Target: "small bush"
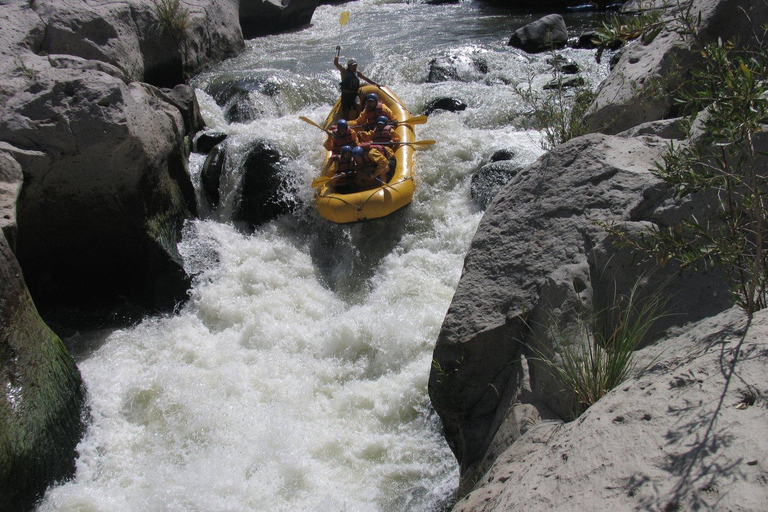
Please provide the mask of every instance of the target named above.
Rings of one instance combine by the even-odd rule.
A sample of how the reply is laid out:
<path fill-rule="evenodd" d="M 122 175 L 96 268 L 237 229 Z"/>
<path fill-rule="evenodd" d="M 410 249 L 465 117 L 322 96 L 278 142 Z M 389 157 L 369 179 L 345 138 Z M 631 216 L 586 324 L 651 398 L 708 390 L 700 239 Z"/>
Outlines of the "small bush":
<path fill-rule="evenodd" d="M 158 19 L 155 26 L 156 30 L 161 34 L 166 33 L 170 35 L 177 40 L 181 40 L 185 39 L 187 30 L 190 22 L 190 14 L 188 9 L 183 7 L 180 0 L 153 0 L 155 8 L 155 13 Z"/>
<path fill-rule="evenodd" d="M 621 296 L 614 292 L 612 299 L 595 304 L 595 310 L 586 317 L 579 316 L 576 332 L 567 332 L 555 325 L 550 331 L 554 345 L 553 354 L 538 350 L 535 356 L 555 380 L 560 383 L 562 390 L 574 396 L 572 415 L 575 419 L 601 398 L 628 378 L 636 368 L 634 353 L 646 341 L 646 337 L 655 322 L 664 316 L 667 301 L 659 290 L 645 297 L 640 293 L 640 279 L 627 295 Z"/>
<path fill-rule="evenodd" d="M 579 85 L 575 87 L 567 87 L 563 73 L 558 65 L 554 65 L 553 88 L 539 92 L 533 88 L 533 76 L 530 76 L 525 85 L 515 85 L 514 90 L 521 98 L 529 110 L 527 114 L 532 123 L 533 128 L 541 131 L 544 136 L 542 143 L 543 149 L 548 150 L 573 138 L 587 133 L 587 125 L 585 121 L 585 113 L 595 97 L 595 92 L 585 85 Z M 558 58 L 553 54 L 553 60 Z"/>

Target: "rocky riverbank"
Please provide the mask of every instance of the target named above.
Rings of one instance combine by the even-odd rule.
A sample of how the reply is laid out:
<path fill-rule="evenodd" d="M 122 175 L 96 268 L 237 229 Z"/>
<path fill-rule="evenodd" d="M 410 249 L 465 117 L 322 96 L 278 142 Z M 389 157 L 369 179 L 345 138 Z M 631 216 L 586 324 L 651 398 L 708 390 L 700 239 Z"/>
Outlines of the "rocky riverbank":
<path fill-rule="evenodd" d="M 77 368 L 61 342 L 39 316 L 61 333 L 130 321 L 150 311 L 168 310 L 185 299 L 189 284 L 177 248 L 184 221 L 197 215 L 196 198 L 186 165 L 193 135 L 203 127 L 193 90 L 185 83 L 189 76 L 244 49 L 243 30 L 254 36 L 268 30 L 252 22 L 270 20 L 269 29 L 286 29 L 308 23 L 318 2 L 310 0 L 276 3 L 258 1 L 218 0 L 88 2 L 81 0 L 5 0 L 0 3 L 0 278 L 0 375 L 4 391 L 0 406 L 0 511 L 26 510 L 51 482 L 68 476 L 74 470 L 74 450 L 82 431 L 84 390 Z"/>
<path fill-rule="evenodd" d="M 444 424 L 446 437 L 461 466 L 460 500 L 455 511 L 524 510 L 759 510 L 767 500 L 768 443 L 761 433 L 768 424 L 764 373 L 768 364 L 765 338 L 766 316 L 759 313 L 747 324 L 717 272 L 681 272 L 674 265 L 636 264 L 637 254 L 617 247 L 603 226 L 619 224 L 633 234 L 651 225 L 668 226 L 692 215 L 703 222 L 712 217 L 712 198 L 698 195 L 677 202 L 651 170 L 671 140 L 681 137 L 674 120 L 679 114 L 674 99 L 682 82 L 701 58 L 668 22 L 655 38 L 629 43 L 599 89 L 588 118 L 595 133 L 567 141 L 515 175 L 491 202 L 468 251 L 461 280 L 438 337 L 430 380 L 430 397 Z M 574 398 L 549 373 L 539 355 L 557 351 L 554 324 L 564 331 L 579 329 L 578 313 L 612 297 L 627 296 L 638 282 L 647 290 L 663 289 L 673 298 L 674 314 L 659 320 L 647 339 L 658 358 L 650 370 L 615 389 L 577 420 L 569 423 Z M 761 26 L 768 17 L 767 2 L 696 0 L 691 10 L 703 42 L 762 33 Z"/>

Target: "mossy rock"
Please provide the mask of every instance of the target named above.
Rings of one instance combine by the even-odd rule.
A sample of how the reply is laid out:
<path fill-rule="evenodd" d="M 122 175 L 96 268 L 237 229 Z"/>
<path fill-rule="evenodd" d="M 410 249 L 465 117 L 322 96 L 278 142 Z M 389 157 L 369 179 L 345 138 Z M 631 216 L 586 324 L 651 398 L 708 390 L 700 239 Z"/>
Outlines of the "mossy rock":
<path fill-rule="evenodd" d="M 20 268 L 4 236 L 0 230 L 0 308 L 0 383 L 4 390 L 0 403 L 0 511 L 28 510 L 51 483 L 70 477 L 75 470 L 75 448 L 84 431 L 84 385 L 75 363 L 62 342 L 45 324 L 38 314 L 24 282 Z"/>

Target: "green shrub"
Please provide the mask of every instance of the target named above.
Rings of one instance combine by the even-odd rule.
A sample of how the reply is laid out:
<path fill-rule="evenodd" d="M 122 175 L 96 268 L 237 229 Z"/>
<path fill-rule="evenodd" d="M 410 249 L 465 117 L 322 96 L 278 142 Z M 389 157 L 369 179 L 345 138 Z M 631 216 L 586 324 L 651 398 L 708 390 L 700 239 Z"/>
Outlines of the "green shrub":
<path fill-rule="evenodd" d="M 166 33 L 178 40 L 182 40 L 186 38 L 186 34 L 190 21 L 190 14 L 188 9 L 183 7 L 180 0 L 153 0 L 157 21 L 155 25 L 156 30 L 161 34 Z"/>
<path fill-rule="evenodd" d="M 533 128 L 542 132 L 544 136 L 542 143 L 543 149 L 548 150 L 573 138 L 587 133 L 587 125 L 585 121 L 585 114 L 596 94 L 584 84 L 569 88 L 566 84 L 564 76 L 559 66 L 555 64 L 554 69 L 553 87 L 540 92 L 533 88 L 533 76 L 529 76 L 526 85 L 514 84 L 514 90 L 520 97 L 528 110 L 526 114 L 531 123 Z M 557 61 L 558 57 L 553 51 L 552 56 L 553 62 Z"/>
<path fill-rule="evenodd" d="M 646 337 L 655 322 L 664 316 L 667 302 L 660 290 L 645 296 L 641 292 L 642 280 L 638 280 L 627 295 L 620 295 L 614 289 L 614 295 L 606 300 L 596 302 L 592 313 L 579 315 L 575 331 L 566 331 L 554 323 L 549 333 L 553 342 L 553 349 L 551 353 L 541 350 L 535 350 L 535 358 L 542 363 L 547 372 L 560 384 L 561 390 L 572 395 L 574 399 L 572 414 L 574 419 L 614 388 L 627 379 L 636 368 L 634 353 L 646 341 Z"/>

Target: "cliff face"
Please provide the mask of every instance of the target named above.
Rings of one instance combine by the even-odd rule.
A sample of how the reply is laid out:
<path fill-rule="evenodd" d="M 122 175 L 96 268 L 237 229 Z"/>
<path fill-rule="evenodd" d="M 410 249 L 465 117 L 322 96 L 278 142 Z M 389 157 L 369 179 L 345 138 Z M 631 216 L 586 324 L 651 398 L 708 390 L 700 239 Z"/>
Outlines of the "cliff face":
<path fill-rule="evenodd" d="M 693 215 L 701 221 L 711 217 L 716 198 L 700 194 L 677 202 L 650 171 L 672 138 L 680 136 L 674 125 L 675 108 L 672 91 L 698 59 L 676 32 L 662 33 L 647 45 L 637 41 L 626 48 L 613 71 L 600 88 L 590 113 L 591 125 L 606 131 L 576 138 L 556 148 L 523 171 L 519 172 L 491 202 L 467 253 L 462 277 L 438 338 L 429 385 L 430 396 L 461 469 L 460 495 L 469 493 L 456 510 L 517 510 L 561 508 L 583 511 L 595 497 L 599 509 L 682 509 L 714 506 L 723 495 L 703 492 L 697 483 L 714 457 L 730 461 L 724 468 L 734 473 L 712 485 L 724 493 L 737 493 L 743 477 L 754 485 L 749 492 L 765 501 L 768 495 L 759 475 L 765 473 L 766 451 L 763 445 L 745 468 L 737 465 L 751 456 L 747 445 L 718 443 L 692 456 L 681 455 L 686 439 L 705 438 L 712 425 L 722 425 L 725 438 L 737 438 L 745 433 L 734 427 L 739 419 L 749 418 L 751 430 L 765 429 L 765 403 L 750 416 L 723 416 L 723 408 L 694 407 L 679 416 L 691 425 L 684 433 L 675 433 L 663 411 L 649 412 L 651 420 L 632 421 L 632 443 L 646 447 L 669 435 L 676 439 L 655 450 L 626 449 L 619 428 L 631 409 L 651 408 L 645 379 L 655 379 L 657 389 L 674 377 L 665 370 L 630 382 L 600 401 L 576 422 L 567 423 L 574 400 L 548 372 L 540 355 L 560 351 L 558 333 L 582 329 L 579 317 L 618 296 L 628 296 L 636 285 L 647 293 L 662 289 L 671 298 L 672 314 L 656 323 L 648 339 L 665 340 L 670 329 L 702 321 L 689 350 L 704 353 L 712 365 L 695 371 L 711 374 L 717 370 L 716 355 L 737 345 L 738 339 L 716 348 L 705 341 L 725 329 L 736 329 L 730 318 L 711 324 L 705 320 L 730 309 L 733 303 L 721 275 L 714 272 L 681 272 L 674 266 L 637 265 L 636 253 L 617 248 L 604 226 L 620 223 L 628 233 L 637 233 L 651 225 L 669 226 Z M 694 20 L 701 11 L 701 33 L 707 41 L 736 34 L 752 34 L 752 28 L 768 19 L 768 2 L 704 1 L 692 3 Z M 728 387 L 727 380 L 713 382 L 702 395 L 678 393 L 675 399 L 716 403 L 722 399 L 739 403 L 738 391 Z M 763 355 L 742 363 L 738 356 L 731 363 L 757 365 L 746 372 L 753 377 L 767 363 L 758 340 L 752 353 Z M 742 383 L 757 397 L 765 397 L 768 390 L 759 379 L 749 378 Z M 662 363 L 685 373 L 687 362 L 682 357 Z M 659 391 L 655 407 L 662 410 L 672 398 Z M 615 416 L 592 411 L 617 410 L 617 402 L 626 403 Z M 560 451 L 567 438 L 569 449 Z M 742 510 L 759 510 L 751 504 Z"/>

